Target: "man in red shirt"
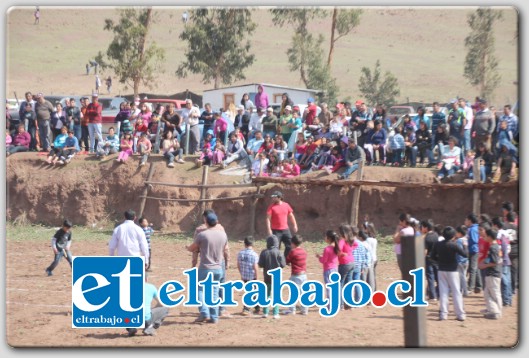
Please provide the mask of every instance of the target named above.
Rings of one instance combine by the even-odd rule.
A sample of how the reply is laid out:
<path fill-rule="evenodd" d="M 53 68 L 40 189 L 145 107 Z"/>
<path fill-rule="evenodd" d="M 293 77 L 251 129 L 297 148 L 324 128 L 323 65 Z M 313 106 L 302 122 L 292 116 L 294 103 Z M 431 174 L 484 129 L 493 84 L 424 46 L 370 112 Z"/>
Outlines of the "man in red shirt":
<path fill-rule="evenodd" d="M 293 210 L 289 204 L 283 201 L 283 195 L 279 190 L 271 194 L 273 202 L 267 209 L 267 229 L 268 235 L 276 235 L 280 240 L 280 245 L 281 247 L 281 242 L 285 244 L 284 256 L 287 257 L 291 249 L 291 243 L 292 235 L 288 225 L 288 221 L 290 218 L 294 235 L 298 230 L 297 225 Z"/>
<path fill-rule="evenodd" d="M 315 101 L 311 96 L 307 101 L 308 105 L 306 109 L 305 122 L 306 125 L 308 126 L 313 124 L 314 118 L 316 118 L 317 114 L 317 106 L 315 105 Z"/>
<path fill-rule="evenodd" d="M 90 139 L 90 146 L 89 151 L 91 154 L 95 154 L 95 150 L 99 141 L 102 141 L 102 107 L 98 100 L 98 93 L 93 92 L 92 97 L 92 102 L 87 107 L 86 111 L 86 115 L 88 118 L 88 127 Z"/>

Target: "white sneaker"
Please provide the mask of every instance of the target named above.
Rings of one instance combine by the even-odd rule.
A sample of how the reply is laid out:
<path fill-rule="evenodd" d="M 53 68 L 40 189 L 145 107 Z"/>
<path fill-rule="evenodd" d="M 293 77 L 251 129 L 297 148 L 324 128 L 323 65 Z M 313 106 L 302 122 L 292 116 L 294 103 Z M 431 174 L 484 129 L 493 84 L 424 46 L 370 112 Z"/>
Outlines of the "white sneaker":
<path fill-rule="evenodd" d="M 58 161 L 58 164 L 63 165 L 65 164 L 63 160 Z"/>
<path fill-rule="evenodd" d="M 280 319 L 280 316 L 278 315 L 273 315 L 273 319 Z"/>
<path fill-rule="evenodd" d="M 182 159 L 178 159 L 177 162 L 178 163 L 183 164 L 186 162 Z"/>
<path fill-rule="evenodd" d="M 332 173 L 332 169 L 328 167 L 325 167 L 325 170 L 328 175 L 331 175 Z"/>
<path fill-rule="evenodd" d="M 168 167 L 173 168 L 174 168 L 174 163 L 170 163 L 169 162 Z"/>
<path fill-rule="evenodd" d="M 264 314 L 260 317 L 264 318 L 268 318 L 268 314 Z"/>

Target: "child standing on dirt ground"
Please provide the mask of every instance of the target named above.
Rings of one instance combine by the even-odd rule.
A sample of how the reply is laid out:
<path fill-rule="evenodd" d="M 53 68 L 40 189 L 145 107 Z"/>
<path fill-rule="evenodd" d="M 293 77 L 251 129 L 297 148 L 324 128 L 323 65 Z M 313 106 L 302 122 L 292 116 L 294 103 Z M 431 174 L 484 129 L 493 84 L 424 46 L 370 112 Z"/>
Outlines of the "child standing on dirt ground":
<path fill-rule="evenodd" d="M 338 273 L 338 257 L 341 253 L 339 245 L 339 237 L 336 232 L 330 230 L 326 230 L 324 241 L 328 244 L 323 251 L 323 255 L 317 254 L 315 255 L 323 265 L 323 269 L 324 283 L 326 284 L 331 283 L 330 277 L 332 273 Z M 327 289 L 327 296 L 330 306 L 330 289 Z"/>
<path fill-rule="evenodd" d="M 258 263 L 259 267 L 263 268 L 264 283 L 265 283 L 267 287 L 268 297 L 270 297 L 271 291 L 271 276 L 267 272 L 274 269 L 279 267 L 283 268 L 286 264 L 285 258 L 283 254 L 279 249 L 279 238 L 275 235 L 270 235 L 267 239 L 267 249 L 263 250 L 260 255 Z M 273 319 L 280 319 L 279 312 L 279 306 L 273 306 Z M 269 306 L 263 308 L 263 314 L 262 318 L 267 318 L 269 313 Z"/>
<path fill-rule="evenodd" d="M 145 234 L 146 240 L 148 245 L 149 255 L 149 259 L 146 266 L 146 271 L 150 271 L 151 261 L 151 236 L 153 235 L 154 231 L 151 226 L 150 226 L 148 221 L 147 218 L 143 217 L 139 219 L 139 224 L 140 226 L 143 230 Z"/>
<path fill-rule="evenodd" d="M 307 281 L 306 266 L 307 253 L 301 246 L 303 239 L 300 235 L 294 235 L 291 240 L 292 246 L 292 250 L 288 254 L 286 258 L 286 263 L 291 266 L 291 275 L 289 280 L 294 282 L 301 289 L 302 284 Z M 296 306 L 294 305 L 285 311 L 284 314 L 296 314 Z M 308 311 L 308 308 L 304 306 L 301 306 L 301 315 L 307 315 Z"/>
<path fill-rule="evenodd" d="M 253 280 L 257 280 L 258 264 L 259 257 L 253 248 L 254 240 L 252 236 L 246 236 L 244 240 L 245 249 L 241 250 L 238 254 L 237 259 L 237 267 L 239 272 L 241 276 L 241 280 L 245 283 Z M 249 315 L 250 311 L 249 307 L 244 306 L 243 308 L 242 315 L 245 316 Z M 259 314 L 260 310 L 259 306 L 256 306 L 254 310 L 254 314 Z"/>
<path fill-rule="evenodd" d="M 51 241 L 51 246 L 55 255 L 54 260 L 50 266 L 45 270 L 48 276 L 52 276 L 53 275 L 52 271 L 56 268 L 64 255 L 72 268 L 72 256 L 70 250 L 72 236 L 71 229 L 72 225 L 71 221 L 65 219 L 63 223 L 62 228 L 57 231 L 54 235 Z"/>

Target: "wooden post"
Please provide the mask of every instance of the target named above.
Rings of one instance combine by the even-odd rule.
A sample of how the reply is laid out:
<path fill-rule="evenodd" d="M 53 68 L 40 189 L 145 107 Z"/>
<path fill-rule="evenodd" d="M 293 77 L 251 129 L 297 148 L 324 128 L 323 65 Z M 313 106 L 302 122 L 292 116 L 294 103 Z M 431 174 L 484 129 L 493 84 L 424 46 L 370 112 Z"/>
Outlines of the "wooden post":
<path fill-rule="evenodd" d="M 414 236 L 401 237 L 402 266 L 403 272 L 403 280 L 408 281 L 412 287 L 409 293 L 404 294 L 406 297 L 415 292 L 413 276 L 408 272 L 417 268 L 425 267 L 425 250 L 424 241 Z M 404 307 L 404 324 L 405 346 L 414 348 L 426 346 L 426 307 L 411 307 L 408 305 Z"/>
<path fill-rule="evenodd" d="M 473 191 L 473 211 L 476 215 L 480 215 L 481 207 L 481 189 L 474 188 Z M 481 181 L 480 172 L 481 174 L 480 167 L 480 158 L 478 158 L 474 160 L 473 169 L 473 174 L 475 182 L 480 183 Z"/>
<path fill-rule="evenodd" d="M 351 204 L 351 217 L 350 222 L 353 227 L 356 227 L 358 223 L 359 205 L 359 200 L 360 196 L 361 188 L 360 186 L 355 186 L 353 190 L 353 196 Z M 359 165 L 357 171 L 357 181 L 358 181 L 362 180 L 364 163 L 364 160 L 359 160 L 361 161 L 357 164 Z M 355 133 L 355 138 L 356 136 L 356 131 Z"/>
<path fill-rule="evenodd" d="M 207 188 L 203 186 L 207 185 L 208 178 L 208 174 L 209 166 L 206 165 L 201 168 L 203 168 L 202 181 L 202 185 L 200 193 L 200 199 L 206 199 L 207 192 Z M 206 205 L 205 202 L 200 202 L 199 209 L 199 213 L 197 217 L 197 219 L 201 217 Z"/>
<path fill-rule="evenodd" d="M 254 235 L 256 226 L 256 206 L 259 198 L 261 187 L 260 183 L 257 186 L 257 191 L 253 199 L 252 200 L 252 204 L 250 210 L 250 226 L 249 235 L 252 236 Z"/>
<path fill-rule="evenodd" d="M 146 202 L 146 198 L 148 194 L 149 190 L 152 186 L 152 185 L 146 183 L 143 190 L 142 197 L 140 205 L 139 215 L 138 218 L 142 218 L 144 210 Z M 151 162 L 150 165 L 147 177 L 147 182 L 151 181 L 154 171 L 154 162 Z"/>

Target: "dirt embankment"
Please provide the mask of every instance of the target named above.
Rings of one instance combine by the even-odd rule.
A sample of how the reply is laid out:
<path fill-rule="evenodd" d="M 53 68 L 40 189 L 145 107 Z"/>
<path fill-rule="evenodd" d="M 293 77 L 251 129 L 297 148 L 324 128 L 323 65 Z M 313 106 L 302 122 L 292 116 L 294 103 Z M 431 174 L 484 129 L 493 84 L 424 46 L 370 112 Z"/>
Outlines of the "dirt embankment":
<path fill-rule="evenodd" d="M 66 216 L 77 225 L 101 226 L 121 221 L 123 212 L 129 208 L 139 211 L 142 193 L 149 166 L 138 169 L 136 157 L 122 166 L 111 159 L 100 162 L 91 157 L 79 156 L 66 167 L 52 167 L 45 163 L 42 156 L 32 153 L 20 153 L 7 158 L 7 220 L 13 220 L 22 215 L 32 222 L 58 226 Z M 360 196 L 360 221 L 366 213 L 380 230 L 389 234 L 395 227 L 399 213 L 408 212 L 418 219 L 430 218 L 445 225 L 462 225 L 465 216 L 472 211 L 473 190 L 464 188 L 458 189 L 364 187 Z M 262 190 L 265 194 L 278 189 L 282 190 L 286 199 L 294 208 L 300 232 L 308 237 L 314 237 L 327 228 L 335 228 L 341 223 L 350 220 L 352 190 L 346 187 L 307 185 L 289 185 L 269 184 Z M 144 213 L 157 229 L 175 232 L 188 232 L 193 230 L 200 216 L 198 203 L 147 200 Z M 218 212 L 221 220 L 231 237 L 247 234 L 249 230 L 251 199 L 207 203 L 209 207 Z M 152 181 L 188 184 L 197 184 L 201 182 L 202 170 L 195 168 L 190 157 L 185 164 L 168 169 L 161 157 L 155 156 L 148 160 L 156 162 Z M 367 167 L 364 173 L 364 180 L 379 180 L 418 183 L 432 183 L 434 172 L 424 169 Z M 500 204 L 509 199 L 518 209 L 519 193 L 517 185 L 482 191 L 482 211 L 493 215 L 500 214 Z M 200 191 L 196 189 L 154 186 L 148 195 L 154 197 L 199 199 Z M 265 219 L 266 209 L 270 202 L 269 196 L 258 201 L 256 212 L 256 227 L 258 235 L 266 235 Z M 255 189 L 216 189 L 208 191 L 208 197 L 233 197 L 254 193 Z M 208 184 L 230 184 L 242 177 L 219 175 L 219 169 L 212 169 L 209 174 Z M 323 173 L 314 173 L 310 176 L 321 176 Z"/>

